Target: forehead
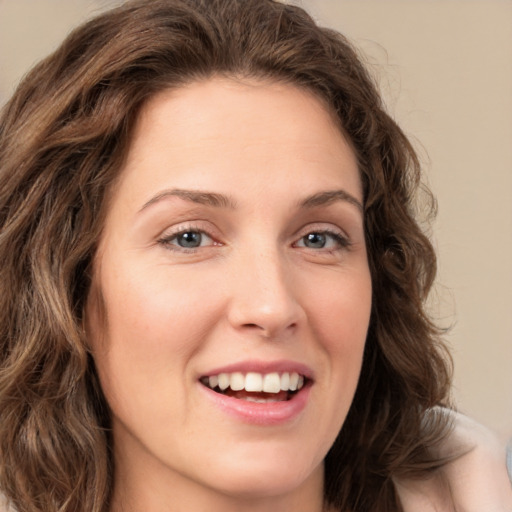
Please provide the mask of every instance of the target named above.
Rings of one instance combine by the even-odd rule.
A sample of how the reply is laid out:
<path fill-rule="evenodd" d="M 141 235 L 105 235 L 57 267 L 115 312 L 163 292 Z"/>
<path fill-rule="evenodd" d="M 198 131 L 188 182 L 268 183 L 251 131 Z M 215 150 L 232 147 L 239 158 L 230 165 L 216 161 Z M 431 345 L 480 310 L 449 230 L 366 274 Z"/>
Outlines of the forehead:
<path fill-rule="evenodd" d="M 136 181 L 138 189 L 151 187 L 151 181 L 171 182 L 175 178 L 188 188 L 199 183 L 208 188 L 220 184 L 233 185 L 232 179 L 237 178 L 240 192 L 246 186 L 278 185 L 279 178 L 296 181 L 307 177 L 305 186 L 330 187 L 330 181 L 343 175 L 348 187 L 361 199 L 361 189 L 355 154 L 333 115 L 324 102 L 311 92 L 289 84 L 263 81 L 214 78 L 189 84 L 183 87 L 160 92 L 149 100 L 142 109 L 136 124 L 126 162 L 122 172 L 121 181 Z"/>

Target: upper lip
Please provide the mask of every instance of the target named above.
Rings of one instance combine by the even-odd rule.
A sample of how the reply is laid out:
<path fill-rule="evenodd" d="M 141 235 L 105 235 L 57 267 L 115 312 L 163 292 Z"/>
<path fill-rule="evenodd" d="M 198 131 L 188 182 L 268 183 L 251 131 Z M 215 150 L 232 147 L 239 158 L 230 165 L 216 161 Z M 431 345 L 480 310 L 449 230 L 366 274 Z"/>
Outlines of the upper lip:
<path fill-rule="evenodd" d="M 264 374 L 278 372 L 276 373 L 295 372 L 311 380 L 314 380 L 314 372 L 310 367 L 302 363 L 288 360 L 267 361 L 255 360 L 247 360 L 229 364 L 224 366 L 215 368 L 201 374 L 200 378 L 218 375 L 222 373 L 230 373 L 239 372 L 243 373 L 254 372 Z"/>

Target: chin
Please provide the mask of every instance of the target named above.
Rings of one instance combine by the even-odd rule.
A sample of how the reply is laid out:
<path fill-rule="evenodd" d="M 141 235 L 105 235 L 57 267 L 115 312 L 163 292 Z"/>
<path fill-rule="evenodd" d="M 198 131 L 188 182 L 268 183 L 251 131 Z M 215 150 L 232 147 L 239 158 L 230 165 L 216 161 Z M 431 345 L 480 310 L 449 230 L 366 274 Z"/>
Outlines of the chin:
<path fill-rule="evenodd" d="M 246 460 L 242 463 L 233 464 L 230 468 L 225 467 L 223 471 L 216 473 L 222 476 L 222 480 L 215 483 L 216 488 L 227 495 L 238 496 L 243 499 L 267 498 L 287 495 L 301 488 L 309 481 L 323 480 L 323 463 L 314 467 L 309 464 L 302 464 L 281 458 L 276 454 L 265 460 Z"/>

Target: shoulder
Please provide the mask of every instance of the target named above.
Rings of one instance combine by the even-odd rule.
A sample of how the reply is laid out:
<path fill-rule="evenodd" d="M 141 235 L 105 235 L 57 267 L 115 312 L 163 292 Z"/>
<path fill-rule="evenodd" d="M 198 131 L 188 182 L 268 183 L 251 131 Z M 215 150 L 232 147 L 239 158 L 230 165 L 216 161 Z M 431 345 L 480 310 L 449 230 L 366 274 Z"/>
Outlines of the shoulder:
<path fill-rule="evenodd" d="M 453 511 L 476 512 L 512 512 L 512 487 L 506 470 L 506 449 L 488 429 L 463 415 L 452 411 L 446 412 L 453 418 L 453 429 L 447 438 L 441 442 L 435 455 L 442 457 L 454 457 L 452 461 L 444 465 L 438 474 L 424 480 L 397 482 L 397 489 L 406 512 L 449 512 Z"/>
<path fill-rule="evenodd" d="M 444 470 L 457 505 L 462 510 L 472 511 L 505 512 L 512 512 L 512 489 L 506 466 L 506 448 L 504 444 L 500 443 L 493 433 L 478 423 L 460 414 L 454 413 L 455 427 L 450 437 L 446 441 L 446 450 L 460 450 L 462 455 L 445 466 Z"/>
<path fill-rule="evenodd" d="M 0 512 L 16 512 L 15 509 L 10 506 L 9 505 L 7 500 L 4 495 L 0 491 Z"/>

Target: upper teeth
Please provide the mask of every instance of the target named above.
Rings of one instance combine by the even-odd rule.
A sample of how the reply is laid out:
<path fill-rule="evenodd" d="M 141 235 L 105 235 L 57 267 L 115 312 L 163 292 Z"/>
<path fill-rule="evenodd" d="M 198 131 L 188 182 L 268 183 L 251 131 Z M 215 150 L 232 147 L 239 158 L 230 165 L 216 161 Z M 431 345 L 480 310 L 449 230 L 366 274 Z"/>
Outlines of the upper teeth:
<path fill-rule="evenodd" d="M 264 374 L 253 372 L 249 372 L 245 374 L 238 372 L 232 373 L 222 373 L 204 378 L 203 382 L 211 388 L 219 387 L 222 390 L 229 388 L 234 391 L 244 390 L 250 392 L 255 392 L 278 393 L 281 391 L 293 391 L 300 390 L 304 384 L 304 377 L 295 372 L 287 372 L 280 374 L 276 372 Z"/>

